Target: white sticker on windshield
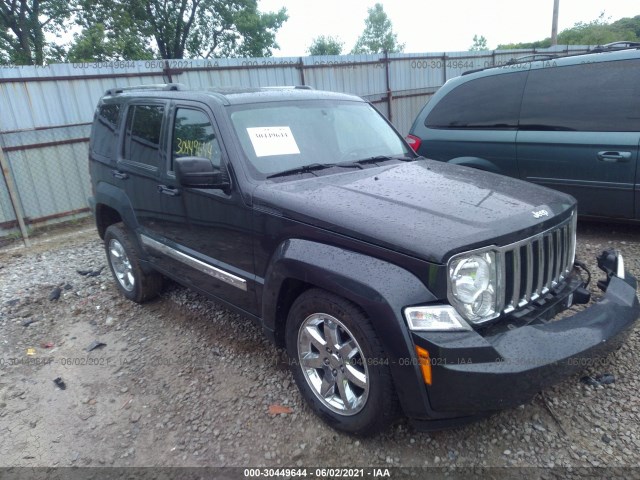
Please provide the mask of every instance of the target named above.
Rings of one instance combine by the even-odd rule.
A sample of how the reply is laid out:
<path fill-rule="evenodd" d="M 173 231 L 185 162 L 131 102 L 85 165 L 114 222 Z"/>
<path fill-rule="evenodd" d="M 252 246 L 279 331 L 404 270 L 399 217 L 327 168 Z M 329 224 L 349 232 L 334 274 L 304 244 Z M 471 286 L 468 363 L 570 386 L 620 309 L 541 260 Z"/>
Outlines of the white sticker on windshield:
<path fill-rule="evenodd" d="M 300 154 L 300 151 L 289 127 L 283 126 L 276 127 L 264 127 L 246 128 L 257 157 L 271 156 L 276 155 Z"/>

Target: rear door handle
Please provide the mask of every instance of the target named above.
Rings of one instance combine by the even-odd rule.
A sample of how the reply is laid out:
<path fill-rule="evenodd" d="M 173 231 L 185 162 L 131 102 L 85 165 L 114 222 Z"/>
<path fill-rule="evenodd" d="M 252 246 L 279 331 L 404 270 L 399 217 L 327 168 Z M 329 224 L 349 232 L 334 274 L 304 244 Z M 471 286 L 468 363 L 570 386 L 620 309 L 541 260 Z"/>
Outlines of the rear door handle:
<path fill-rule="evenodd" d="M 175 197 L 180 195 L 180 193 L 179 189 L 171 187 L 164 185 L 158 185 L 158 192 L 166 195 Z"/>
<path fill-rule="evenodd" d="M 118 179 L 120 179 L 124 180 L 130 177 L 126 173 L 116 170 L 112 170 L 112 176 Z"/>
<path fill-rule="evenodd" d="M 597 158 L 601 161 L 614 163 L 617 162 L 626 162 L 630 160 L 631 156 L 631 152 L 609 151 L 602 151 L 597 153 Z"/>

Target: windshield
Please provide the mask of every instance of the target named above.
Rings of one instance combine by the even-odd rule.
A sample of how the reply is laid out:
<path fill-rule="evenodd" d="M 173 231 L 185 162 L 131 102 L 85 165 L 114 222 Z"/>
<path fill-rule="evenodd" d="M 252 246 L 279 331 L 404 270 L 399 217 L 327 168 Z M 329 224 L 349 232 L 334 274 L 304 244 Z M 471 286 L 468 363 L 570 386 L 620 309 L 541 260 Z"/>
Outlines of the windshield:
<path fill-rule="evenodd" d="M 233 124 L 249 163 L 251 174 L 258 179 L 264 179 L 278 173 L 298 169 L 306 173 L 316 170 L 303 168 L 310 165 L 317 166 L 340 164 L 379 157 L 379 161 L 390 160 L 382 157 L 401 157 L 412 156 L 403 141 L 380 114 L 368 104 L 360 102 L 336 101 L 297 101 L 246 105 L 235 108 L 230 115 Z"/>

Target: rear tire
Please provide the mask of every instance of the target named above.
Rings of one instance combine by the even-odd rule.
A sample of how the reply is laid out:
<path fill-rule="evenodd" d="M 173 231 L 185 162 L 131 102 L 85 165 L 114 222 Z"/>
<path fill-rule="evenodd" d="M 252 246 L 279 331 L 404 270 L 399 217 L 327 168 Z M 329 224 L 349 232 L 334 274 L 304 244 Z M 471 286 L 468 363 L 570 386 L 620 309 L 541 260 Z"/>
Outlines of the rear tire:
<path fill-rule="evenodd" d="M 108 227 L 105 233 L 104 240 L 105 249 L 109 266 L 118 288 L 125 297 L 137 303 L 142 303 L 158 295 L 162 287 L 162 276 L 156 272 L 145 274 L 141 267 L 138 252 L 132 240 L 129 232 L 122 222 Z"/>
<path fill-rule="evenodd" d="M 383 430 L 397 417 L 397 400 L 386 355 L 368 318 L 356 305 L 341 297 L 319 289 L 312 289 L 301 294 L 294 302 L 288 315 L 286 331 L 286 344 L 293 376 L 303 396 L 314 412 L 333 428 L 352 434 L 367 436 Z"/>

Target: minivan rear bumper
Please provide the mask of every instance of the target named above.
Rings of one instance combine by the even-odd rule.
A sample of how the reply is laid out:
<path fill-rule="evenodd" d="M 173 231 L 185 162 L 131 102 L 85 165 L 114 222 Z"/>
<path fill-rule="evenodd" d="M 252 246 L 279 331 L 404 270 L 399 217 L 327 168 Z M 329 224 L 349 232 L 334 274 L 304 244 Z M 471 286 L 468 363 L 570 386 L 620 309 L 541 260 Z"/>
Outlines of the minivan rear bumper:
<path fill-rule="evenodd" d="M 497 410 L 522 404 L 530 400 L 536 393 L 566 377 L 596 363 L 598 359 L 620 346 L 637 320 L 640 313 L 640 306 L 636 293 L 636 280 L 628 271 L 623 279 L 612 275 L 603 298 L 588 308 L 570 317 L 543 324 L 529 325 L 502 332 L 490 337 L 484 337 L 476 332 L 457 332 L 422 335 L 413 334 L 414 343 L 430 352 L 432 362 L 432 384 L 427 388 L 431 411 L 437 413 L 441 423 L 450 417 L 452 422 L 460 422 L 463 417 L 481 415 Z M 418 426 L 429 428 L 427 424 Z"/>

